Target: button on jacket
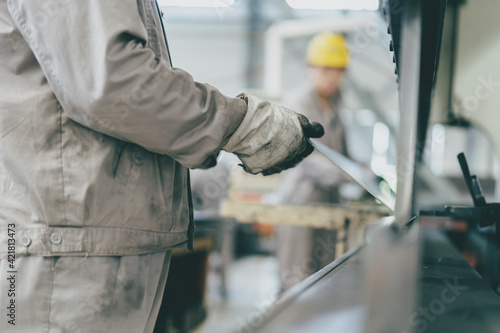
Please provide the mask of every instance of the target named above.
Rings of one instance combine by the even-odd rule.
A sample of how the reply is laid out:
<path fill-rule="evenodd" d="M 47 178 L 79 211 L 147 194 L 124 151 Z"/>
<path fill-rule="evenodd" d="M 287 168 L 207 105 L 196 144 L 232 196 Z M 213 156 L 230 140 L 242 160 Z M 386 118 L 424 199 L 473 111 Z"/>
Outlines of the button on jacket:
<path fill-rule="evenodd" d="M 9 239 L 14 237 L 17 257 L 28 254 L 41 256 L 66 255 L 137 255 L 178 247 L 189 248 L 193 231 L 189 185 L 189 168 L 206 166 L 218 153 L 239 125 L 246 112 L 246 104 L 240 99 L 226 97 L 211 86 L 195 82 L 188 73 L 170 66 L 160 18 L 154 0 L 88 0 L 82 1 L 60 0 L 0 0 L 0 257 L 6 259 Z M 9 232 L 9 224 L 14 224 L 13 234 Z"/>

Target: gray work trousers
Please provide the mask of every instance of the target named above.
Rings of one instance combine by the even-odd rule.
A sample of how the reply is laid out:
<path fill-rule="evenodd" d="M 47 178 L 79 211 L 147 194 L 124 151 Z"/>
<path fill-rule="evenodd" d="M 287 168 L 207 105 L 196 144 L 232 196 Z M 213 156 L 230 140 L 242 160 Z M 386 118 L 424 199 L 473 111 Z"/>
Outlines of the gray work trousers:
<path fill-rule="evenodd" d="M 15 273 L 9 273 L 12 268 L 7 260 L 0 260 L 0 332 L 59 333 L 65 332 L 74 333 L 152 332 L 160 306 L 167 277 L 171 256 L 171 251 L 135 256 L 97 257 L 41 257 L 31 256 L 18 258 L 15 262 Z"/>

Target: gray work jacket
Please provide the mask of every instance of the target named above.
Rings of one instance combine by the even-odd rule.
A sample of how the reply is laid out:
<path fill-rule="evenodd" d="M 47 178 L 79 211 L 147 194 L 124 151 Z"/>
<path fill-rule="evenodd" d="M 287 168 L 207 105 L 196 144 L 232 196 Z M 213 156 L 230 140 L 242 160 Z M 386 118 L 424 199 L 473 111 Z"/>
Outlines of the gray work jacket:
<path fill-rule="evenodd" d="M 281 175 L 280 187 L 277 192 L 277 202 L 284 204 L 334 203 L 339 201 L 338 185 L 348 180 L 341 171 L 317 151 L 315 151 L 294 168 L 286 171 Z M 331 102 L 333 114 L 329 115 L 323 111 L 318 96 L 311 85 L 303 85 L 288 93 L 283 99 L 283 105 L 305 115 L 312 121 L 321 123 L 325 130 L 325 135 L 316 140 L 343 154 L 348 155 L 346 140 L 345 127 L 339 114 L 340 110 L 340 95 L 335 96 Z"/>
<path fill-rule="evenodd" d="M 193 232 L 188 169 L 204 166 L 211 157 L 216 156 L 245 116 L 246 104 L 242 100 L 225 96 L 211 86 L 195 82 L 188 73 L 170 66 L 160 18 L 154 0 L 90 0 L 80 1 L 58 0 L 0 0 L 0 258 L 6 258 L 10 249 L 18 256 L 29 254 L 38 256 L 81 255 L 111 256 L 144 254 L 176 247 L 189 248 Z"/>

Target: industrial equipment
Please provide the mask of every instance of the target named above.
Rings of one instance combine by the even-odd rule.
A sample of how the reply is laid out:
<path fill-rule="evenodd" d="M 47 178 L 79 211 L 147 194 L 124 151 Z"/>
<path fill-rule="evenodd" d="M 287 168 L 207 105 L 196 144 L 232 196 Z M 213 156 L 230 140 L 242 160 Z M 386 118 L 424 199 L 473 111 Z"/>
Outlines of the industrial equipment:
<path fill-rule="evenodd" d="M 443 36 L 443 24 L 448 4 L 447 0 L 382 0 L 380 6 L 392 38 L 390 47 L 393 52 L 399 84 L 400 106 L 400 121 L 398 142 L 397 191 L 393 217 L 386 218 L 367 238 L 362 246 L 352 249 L 320 271 L 286 292 L 281 298 L 244 327 L 238 328 L 238 332 L 368 332 L 372 333 L 433 332 L 500 332 L 500 298 L 495 289 L 499 286 L 500 256 L 498 237 L 489 226 L 494 225 L 498 228 L 498 204 L 487 204 L 482 194 L 476 178 L 471 176 L 463 156 L 459 158 L 474 204 L 470 207 L 448 206 L 429 210 L 418 202 L 419 184 L 418 169 L 421 164 L 440 56 L 441 40 L 450 36 Z M 467 245 L 475 247 L 476 256 L 468 261 L 452 243 L 453 237 L 467 240 Z M 480 261 L 480 269 L 476 270 L 470 265 L 473 260 Z M 381 199 L 383 203 L 391 207 L 390 199 Z M 478 227 L 489 227 L 485 231 Z"/>

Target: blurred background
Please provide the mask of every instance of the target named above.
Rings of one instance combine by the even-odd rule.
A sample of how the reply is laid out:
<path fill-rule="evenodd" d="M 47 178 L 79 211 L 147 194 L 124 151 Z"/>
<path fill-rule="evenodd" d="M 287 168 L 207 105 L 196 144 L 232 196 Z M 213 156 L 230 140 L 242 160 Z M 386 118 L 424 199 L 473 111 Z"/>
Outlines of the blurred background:
<path fill-rule="evenodd" d="M 392 195 L 396 189 L 396 155 L 399 112 L 398 85 L 387 26 L 380 13 L 378 0 L 158 0 L 163 16 L 173 66 L 186 70 L 198 81 L 212 85 L 230 97 L 245 91 L 280 104 L 283 96 L 308 80 L 306 56 L 308 43 L 315 34 L 326 32 L 343 34 L 351 59 L 341 87 L 343 102 L 339 111 L 346 129 L 346 140 L 350 157 L 376 175 L 382 190 Z M 192 185 L 197 225 L 195 251 L 191 253 L 174 252 L 164 303 L 155 332 L 182 332 L 215 333 L 236 331 L 264 319 L 262 314 L 282 292 L 282 279 L 276 254 L 278 243 L 276 230 L 284 223 L 323 229 L 327 225 L 336 230 L 335 257 L 339 256 L 350 248 L 360 245 L 368 228 L 389 212 L 355 184 L 347 182 L 340 187 L 341 201 L 331 205 L 281 206 L 273 199 L 280 182 L 280 176 L 263 177 L 244 174 L 235 156 L 222 152 L 214 169 L 192 171 Z M 488 201 L 498 200 L 496 181 L 498 174 L 498 145 L 496 140 L 497 107 L 500 103 L 500 67 L 496 65 L 500 49 L 500 38 L 495 29 L 500 23 L 492 14 L 500 10 L 500 3 L 486 0 L 451 1 L 460 15 L 447 14 L 444 33 L 453 37 L 442 45 L 442 55 L 427 142 L 423 150 L 425 165 L 419 172 L 424 190 L 418 200 L 426 207 L 441 206 L 445 203 L 471 203 L 455 156 L 464 150 L 471 169 L 480 179 Z M 477 96 L 478 88 L 484 94 Z"/>

